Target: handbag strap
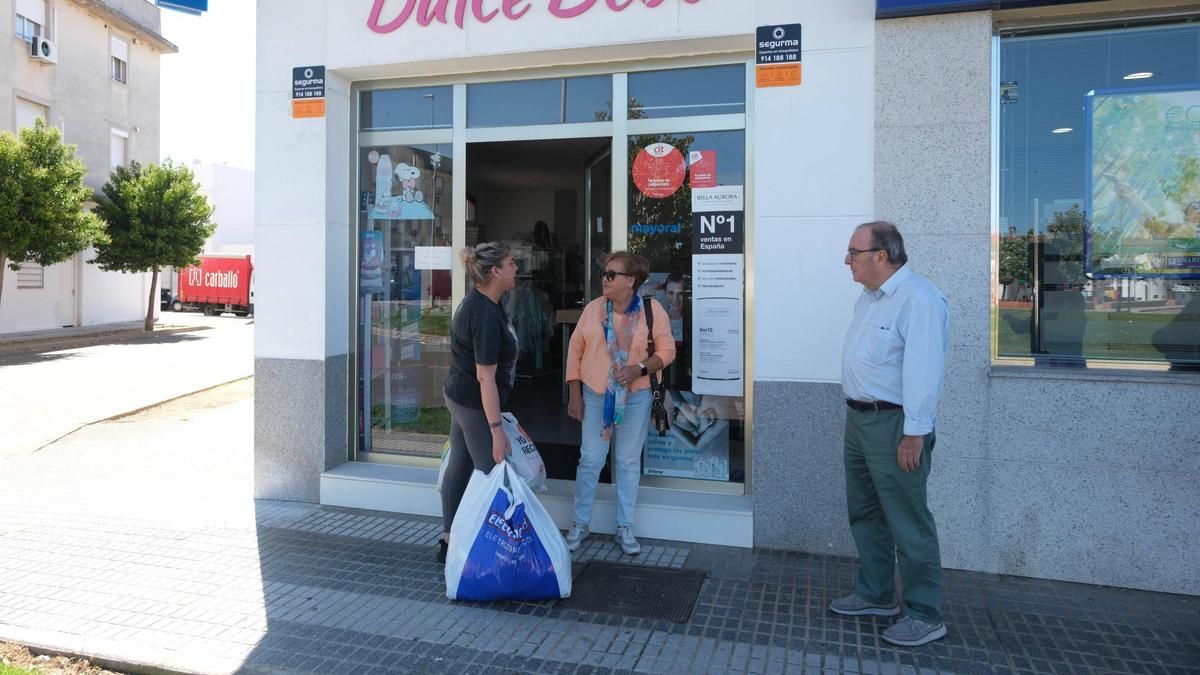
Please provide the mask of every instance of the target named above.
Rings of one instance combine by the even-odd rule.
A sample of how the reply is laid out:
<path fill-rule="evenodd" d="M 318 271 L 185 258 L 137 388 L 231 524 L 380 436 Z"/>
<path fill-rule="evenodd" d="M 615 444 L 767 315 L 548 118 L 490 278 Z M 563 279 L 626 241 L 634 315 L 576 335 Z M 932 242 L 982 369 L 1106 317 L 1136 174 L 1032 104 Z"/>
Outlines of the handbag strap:
<path fill-rule="evenodd" d="M 654 315 L 649 298 L 644 298 L 643 303 L 646 320 L 648 353 L 647 358 L 654 356 L 655 352 L 655 344 L 653 330 L 654 323 L 653 321 Z M 659 377 L 657 372 L 653 372 L 649 374 L 652 394 L 656 398 L 661 397 Z"/>

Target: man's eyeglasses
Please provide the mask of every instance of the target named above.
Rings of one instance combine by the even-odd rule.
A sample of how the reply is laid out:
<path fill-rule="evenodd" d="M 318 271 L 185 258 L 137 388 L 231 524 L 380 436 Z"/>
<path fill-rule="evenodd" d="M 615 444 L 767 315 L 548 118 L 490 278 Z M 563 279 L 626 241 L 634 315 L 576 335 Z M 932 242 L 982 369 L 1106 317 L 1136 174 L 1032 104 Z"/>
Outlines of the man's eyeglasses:
<path fill-rule="evenodd" d="M 882 248 L 876 248 L 860 249 L 848 248 L 846 253 L 847 257 L 852 257 L 858 254 L 882 251 Z"/>
<path fill-rule="evenodd" d="M 610 282 L 614 281 L 617 275 L 624 276 L 633 276 L 628 273 L 611 270 L 606 270 L 600 275 L 604 278 Z"/>

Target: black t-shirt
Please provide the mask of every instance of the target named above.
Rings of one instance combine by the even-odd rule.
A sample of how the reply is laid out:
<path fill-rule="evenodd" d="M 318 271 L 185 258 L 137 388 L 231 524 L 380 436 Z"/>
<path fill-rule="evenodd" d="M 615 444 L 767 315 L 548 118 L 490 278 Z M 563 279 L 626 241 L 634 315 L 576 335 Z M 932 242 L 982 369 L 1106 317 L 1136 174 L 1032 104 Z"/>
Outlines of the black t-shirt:
<path fill-rule="evenodd" d="M 464 299 L 454 314 L 451 329 L 452 363 L 443 388 L 447 397 L 462 406 L 479 409 L 483 408 L 480 388 L 476 373 L 476 365 L 497 365 L 496 380 L 501 406 L 505 403 L 512 390 L 515 379 L 517 351 L 517 336 L 502 306 L 494 302 L 477 290 L 473 290 Z"/>

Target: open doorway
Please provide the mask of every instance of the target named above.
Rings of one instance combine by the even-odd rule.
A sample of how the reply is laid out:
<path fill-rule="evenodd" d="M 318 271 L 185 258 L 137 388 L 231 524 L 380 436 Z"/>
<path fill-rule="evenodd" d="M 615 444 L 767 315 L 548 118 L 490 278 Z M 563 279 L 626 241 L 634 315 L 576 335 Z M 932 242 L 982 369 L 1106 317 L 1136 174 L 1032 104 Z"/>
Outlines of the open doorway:
<path fill-rule="evenodd" d="M 516 288 L 505 298 L 505 307 L 519 335 L 520 353 L 517 366 L 517 382 L 506 409 L 512 412 L 539 446 L 550 478 L 573 479 L 579 455 L 580 425 L 567 416 L 564 378 L 566 346 L 583 306 L 598 295 L 600 263 L 611 249 L 611 139 L 595 138 L 472 143 L 467 148 L 466 185 L 468 204 L 467 245 L 483 241 L 503 241 L 511 246 L 520 269 Z"/>

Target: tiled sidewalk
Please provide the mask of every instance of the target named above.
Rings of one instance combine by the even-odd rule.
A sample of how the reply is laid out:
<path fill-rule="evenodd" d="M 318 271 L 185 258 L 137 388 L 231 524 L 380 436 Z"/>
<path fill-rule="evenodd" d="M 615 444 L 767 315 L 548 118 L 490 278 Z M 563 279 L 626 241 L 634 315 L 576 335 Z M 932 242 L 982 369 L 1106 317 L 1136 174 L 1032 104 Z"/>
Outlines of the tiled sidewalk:
<path fill-rule="evenodd" d="M 0 639 L 95 657 L 109 667 L 134 664 L 181 672 L 314 673 L 728 673 L 1200 673 L 1200 598 L 950 571 L 946 576 L 947 639 L 916 650 L 891 648 L 877 638 L 888 619 L 834 617 L 825 608 L 828 601 L 852 588 L 854 563 L 838 558 L 642 540 L 644 553 L 628 563 L 707 572 L 691 622 L 682 625 L 557 608 L 554 603 L 455 604 L 445 599 L 442 567 L 432 560 L 439 525 L 434 519 L 252 499 L 252 401 L 243 382 L 138 415 L 89 427 L 38 452 L 0 464 Z M 610 538 L 595 536 L 577 553 L 577 560 L 623 560 Z"/>
<path fill-rule="evenodd" d="M 855 567 L 849 560 L 800 554 L 645 541 L 645 553 L 627 563 L 705 570 L 709 575 L 690 623 L 683 625 L 557 609 L 553 603 L 460 604 L 445 599 L 441 566 L 433 562 L 433 544 L 439 528 L 433 519 L 274 502 L 256 502 L 245 519 L 229 513 L 220 521 L 175 520 L 169 513 L 90 513 L 65 495 L 32 508 L 9 492 L 0 497 L 0 639 L 99 655 L 111 663 L 134 663 L 187 672 L 442 673 L 592 673 L 625 672 L 688 673 L 1200 673 L 1200 598 L 949 571 L 945 612 L 950 631 L 948 638 L 921 649 L 894 649 L 876 638 L 888 619 L 833 617 L 824 606 L 851 586 Z M 621 558 L 608 537 L 592 537 L 577 560 Z"/>

